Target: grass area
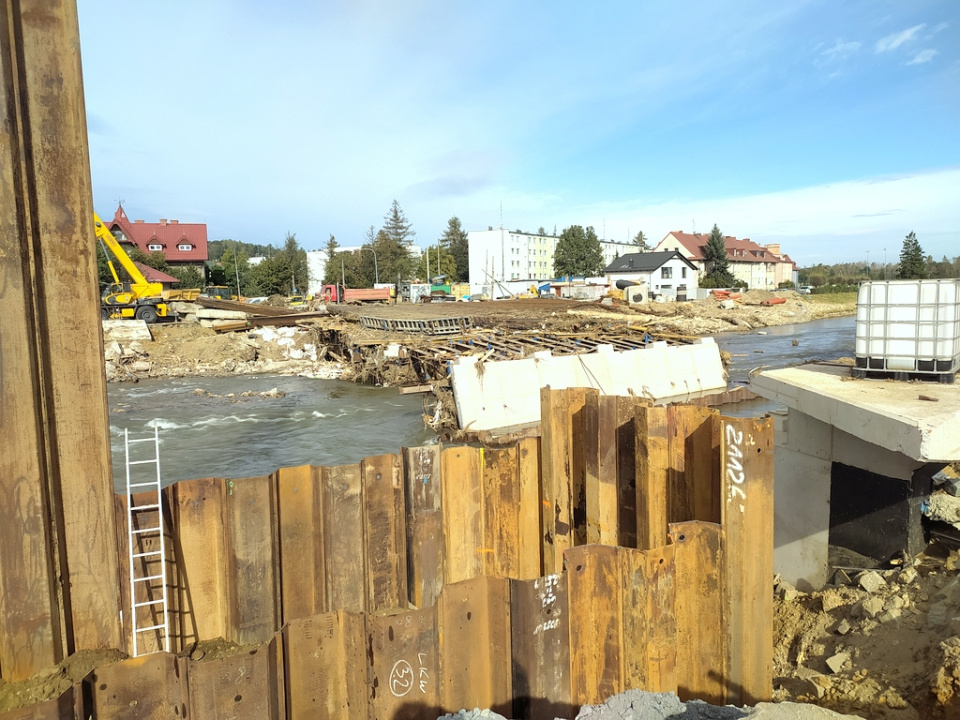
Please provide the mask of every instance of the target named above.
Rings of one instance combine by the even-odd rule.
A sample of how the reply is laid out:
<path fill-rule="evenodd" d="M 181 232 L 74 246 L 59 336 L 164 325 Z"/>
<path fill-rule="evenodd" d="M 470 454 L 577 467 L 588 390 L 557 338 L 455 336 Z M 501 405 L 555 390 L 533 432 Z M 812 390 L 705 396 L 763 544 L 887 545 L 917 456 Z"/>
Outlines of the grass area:
<path fill-rule="evenodd" d="M 856 304 L 857 296 L 857 292 L 844 292 L 842 293 L 830 293 L 814 294 L 801 296 L 806 302 L 821 304 L 844 304 L 851 303 Z"/>

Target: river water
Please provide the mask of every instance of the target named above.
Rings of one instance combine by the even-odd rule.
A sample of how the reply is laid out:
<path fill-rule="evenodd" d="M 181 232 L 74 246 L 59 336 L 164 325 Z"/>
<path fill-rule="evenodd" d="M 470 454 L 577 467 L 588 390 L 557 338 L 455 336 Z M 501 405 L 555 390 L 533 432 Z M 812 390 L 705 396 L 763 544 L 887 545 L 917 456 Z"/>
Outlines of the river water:
<path fill-rule="evenodd" d="M 422 422 L 422 398 L 418 395 L 400 396 L 396 388 L 378 388 L 342 381 L 286 376 L 233 376 L 221 378 L 180 378 L 109 384 L 110 422 L 115 488 L 122 493 L 125 487 L 124 429 L 131 439 L 153 437 L 154 428 L 159 429 L 161 478 L 164 486 L 180 480 L 205 477 L 241 478 L 268 474 L 279 468 L 306 464 L 331 465 L 355 463 L 368 456 L 397 452 L 399 448 L 433 442 L 434 436 Z M 744 383 L 753 369 L 782 367 L 816 359 L 833 359 L 854 354 L 854 317 L 846 317 L 763 329 L 749 333 L 726 333 L 715 336 L 720 347 L 732 354 L 731 383 Z M 764 414 L 780 406 L 761 399 L 724 407 L 724 414 L 743 416 Z M 149 443 L 135 444 L 131 459 L 153 456 Z M 266 393 L 276 388 L 282 397 L 240 396 L 243 392 Z M 140 465 L 140 472 L 154 466 Z"/>

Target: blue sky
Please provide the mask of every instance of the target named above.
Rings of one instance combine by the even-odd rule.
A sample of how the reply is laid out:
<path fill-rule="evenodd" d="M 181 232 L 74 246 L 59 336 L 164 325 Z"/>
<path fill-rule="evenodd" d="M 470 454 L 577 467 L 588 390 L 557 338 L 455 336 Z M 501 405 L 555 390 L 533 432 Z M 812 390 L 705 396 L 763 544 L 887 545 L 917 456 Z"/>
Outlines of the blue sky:
<path fill-rule="evenodd" d="M 503 225 L 528 231 L 592 224 L 601 236 L 623 241 L 641 229 L 655 242 L 672 230 L 708 232 L 715 222 L 726 234 L 778 243 L 800 264 L 897 258 L 905 234 L 915 230 L 927 254 L 960 256 L 960 2 L 943 1 L 728 0 L 724 2 L 505 2 L 241 0 L 78 0 L 95 208 L 111 217 L 119 198 L 132 218 L 207 222 L 209 238 L 280 244 L 288 230 L 308 249 L 321 248 L 332 232 L 342 245 L 359 245 L 368 226 L 378 226 L 396 198 L 424 246 L 434 243 L 454 214 L 471 230 Z"/>

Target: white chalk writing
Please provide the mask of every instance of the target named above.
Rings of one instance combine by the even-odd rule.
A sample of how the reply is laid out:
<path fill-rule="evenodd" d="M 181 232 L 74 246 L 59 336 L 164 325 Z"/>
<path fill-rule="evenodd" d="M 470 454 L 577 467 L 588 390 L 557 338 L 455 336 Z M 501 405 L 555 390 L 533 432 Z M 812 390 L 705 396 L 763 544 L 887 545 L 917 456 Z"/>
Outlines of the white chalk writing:
<path fill-rule="evenodd" d="M 742 486 L 745 481 L 745 473 L 743 465 L 743 431 L 728 423 L 725 427 L 725 444 L 726 476 L 728 488 L 728 500 L 732 502 L 736 499 L 745 500 L 747 496 Z M 740 512 L 744 512 L 744 505 L 739 503 Z"/>
<path fill-rule="evenodd" d="M 399 660 L 394 665 L 389 678 L 389 687 L 392 694 L 396 697 L 403 697 L 412 689 L 414 674 L 409 662 L 405 660 Z"/>

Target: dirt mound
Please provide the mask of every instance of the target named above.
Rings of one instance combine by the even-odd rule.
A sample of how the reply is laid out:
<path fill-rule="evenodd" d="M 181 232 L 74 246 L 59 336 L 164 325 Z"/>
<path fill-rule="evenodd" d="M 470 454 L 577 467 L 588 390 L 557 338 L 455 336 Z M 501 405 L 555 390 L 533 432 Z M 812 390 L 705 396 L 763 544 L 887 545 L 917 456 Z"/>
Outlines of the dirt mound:
<path fill-rule="evenodd" d="M 960 553 L 933 543 L 926 553 L 897 568 L 837 574 L 838 584 L 808 595 L 782 585 L 775 609 L 775 667 L 777 700 L 798 700 L 867 718 L 928 720 L 960 717 L 960 618 L 955 617 L 960 606 L 960 578 L 957 574 Z"/>

